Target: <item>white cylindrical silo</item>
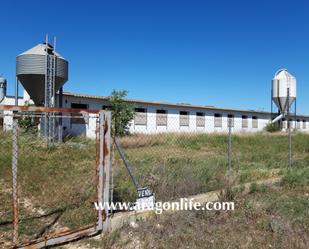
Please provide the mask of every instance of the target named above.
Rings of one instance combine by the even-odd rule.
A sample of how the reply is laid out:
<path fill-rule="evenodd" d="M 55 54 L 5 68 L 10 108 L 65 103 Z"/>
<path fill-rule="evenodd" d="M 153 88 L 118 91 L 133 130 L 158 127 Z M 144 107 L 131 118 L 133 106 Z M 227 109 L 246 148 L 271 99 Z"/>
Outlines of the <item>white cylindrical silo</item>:
<path fill-rule="evenodd" d="M 296 78 L 287 71 L 287 69 L 279 69 L 281 70 L 277 71 L 272 81 L 272 99 L 275 103 L 279 109 L 281 113 L 285 113 L 290 106 L 292 105 L 296 98 Z"/>
<path fill-rule="evenodd" d="M 0 103 L 3 101 L 6 95 L 7 82 L 6 79 L 0 76 Z"/>

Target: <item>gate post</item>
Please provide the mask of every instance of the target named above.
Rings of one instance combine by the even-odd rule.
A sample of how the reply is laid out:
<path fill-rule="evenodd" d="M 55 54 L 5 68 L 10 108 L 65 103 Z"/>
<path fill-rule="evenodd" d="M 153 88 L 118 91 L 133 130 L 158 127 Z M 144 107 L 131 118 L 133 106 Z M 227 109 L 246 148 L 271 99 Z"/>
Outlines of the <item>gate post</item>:
<path fill-rule="evenodd" d="M 105 112 L 104 129 L 104 158 L 103 162 L 105 179 L 104 184 L 104 203 L 109 203 L 110 201 L 110 182 L 111 156 L 111 112 L 109 111 L 110 112 Z M 108 232 L 110 227 L 110 214 L 108 209 L 106 212 L 106 219 L 103 225 L 103 232 Z"/>
<path fill-rule="evenodd" d="M 110 181 L 110 152 L 111 138 L 110 140 L 111 132 L 111 113 L 103 111 L 99 113 L 99 123 L 98 134 L 97 149 L 98 177 L 98 181 L 97 190 L 98 196 L 97 200 L 100 208 L 98 210 L 98 218 L 97 231 L 102 230 L 104 232 L 108 231 L 109 227 L 109 211 L 106 205 L 109 201 Z M 104 206 L 104 210 L 100 209 Z"/>

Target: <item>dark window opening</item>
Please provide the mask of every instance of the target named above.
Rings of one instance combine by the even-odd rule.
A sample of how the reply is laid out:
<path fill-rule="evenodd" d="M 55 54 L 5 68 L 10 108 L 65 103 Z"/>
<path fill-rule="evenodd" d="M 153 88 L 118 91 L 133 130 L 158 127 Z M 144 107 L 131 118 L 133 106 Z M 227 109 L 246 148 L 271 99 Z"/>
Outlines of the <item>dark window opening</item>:
<path fill-rule="evenodd" d="M 161 114 L 167 114 L 167 111 L 165 110 L 156 110 L 156 113 Z"/>
<path fill-rule="evenodd" d="M 234 127 L 234 115 L 233 114 L 229 114 L 227 115 L 228 119 L 228 128 L 229 126 Z"/>
<path fill-rule="evenodd" d="M 222 114 L 216 113 L 214 115 L 214 126 L 217 127 L 222 127 Z"/>
<path fill-rule="evenodd" d="M 187 111 L 180 111 L 180 115 L 189 115 L 189 112 Z"/>
<path fill-rule="evenodd" d="M 71 103 L 71 108 L 78 109 L 88 109 L 88 104 L 75 103 Z"/>
<path fill-rule="evenodd" d="M 157 111 L 156 109 L 156 122 L 157 126 L 167 126 L 167 110 L 158 109 Z"/>
<path fill-rule="evenodd" d="M 135 125 L 147 125 L 147 112 L 146 108 L 135 108 L 135 113 L 136 111 L 135 115 L 134 122 Z"/>
<path fill-rule="evenodd" d="M 252 128 L 258 128 L 258 117 L 256 116 L 252 116 Z"/>
<path fill-rule="evenodd" d="M 300 129 L 300 121 L 301 120 L 297 119 L 297 129 Z"/>
<path fill-rule="evenodd" d="M 79 124 L 83 125 L 86 124 L 85 120 L 82 114 L 73 114 L 72 112 L 71 116 L 72 116 L 71 120 L 71 124 Z M 88 104 L 75 103 L 71 103 L 71 108 L 76 109 L 88 109 Z"/>
<path fill-rule="evenodd" d="M 248 116 L 244 115 L 242 115 L 242 128 L 248 128 Z"/>
<path fill-rule="evenodd" d="M 196 126 L 199 127 L 204 127 L 205 125 L 205 114 L 202 112 L 196 112 Z"/>
<path fill-rule="evenodd" d="M 182 111 L 178 112 L 180 113 L 180 126 L 189 126 L 189 112 L 187 111 Z"/>
<path fill-rule="evenodd" d="M 106 110 L 110 108 L 112 106 L 110 105 L 103 105 L 102 108 L 102 110 Z"/>
<path fill-rule="evenodd" d="M 146 113 L 146 109 L 144 108 L 135 108 L 135 112 Z"/>

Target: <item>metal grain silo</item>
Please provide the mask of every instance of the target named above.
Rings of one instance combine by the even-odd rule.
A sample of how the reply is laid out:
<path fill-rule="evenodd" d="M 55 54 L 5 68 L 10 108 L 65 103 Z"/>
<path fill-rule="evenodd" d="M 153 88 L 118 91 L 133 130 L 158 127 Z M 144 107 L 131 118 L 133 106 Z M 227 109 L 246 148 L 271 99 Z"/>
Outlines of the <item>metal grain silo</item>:
<path fill-rule="evenodd" d="M 272 81 L 272 99 L 279 109 L 281 113 L 285 113 L 287 110 L 293 103 L 296 99 L 296 78 L 287 71 L 287 69 L 279 69 L 281 70 L 277 71 Z"/>
<path fill-rule="evenodd" d="M 24 88 L 28 93 L 36 105 L 41 105 L 46 102 L 45 96 L 46 94 L 46 81 L 47 76 L 50 72 L 48 65 L 49 58 L 52 58 L 54 67 L 53 66 L 54 90 L 55 92 L 59 90 L 68 79 L 68 61 L 63 58 L 59 53 L 55 52 L 53 48 L 50 44 L 46 43 L 42 43 L 32 48 L 17 56 L 16 63 L 16 75 L 18 79 L 22 84 Z"/>
<path fill-rule="evenodd" d="M 6 79 L 1 76 L 0 77 L 0 103 L 2 102 L 6 95 L 6 91 L 7 83 Z"/>

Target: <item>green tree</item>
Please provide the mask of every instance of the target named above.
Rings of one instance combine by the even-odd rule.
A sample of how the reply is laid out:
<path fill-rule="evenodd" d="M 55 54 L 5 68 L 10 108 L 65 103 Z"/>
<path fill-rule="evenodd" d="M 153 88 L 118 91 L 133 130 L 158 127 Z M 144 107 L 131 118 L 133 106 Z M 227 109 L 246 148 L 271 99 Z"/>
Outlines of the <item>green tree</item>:
<path fill-rule="evenodd" d="M 113 135 L 120 136 L 125 134 L 128 133 L 129 123 L 134 117 L 135 113 L 134 108 L 134 106 L 125 102 L 124 99 L 127 96 L 128 92 L 124 90 L 116 91 L 118 90 L 113 90 L 109 99 L 111 106 L 107 109 L 111 111 L 112 113 L 112 120 L 113 130 L 112 128 Z"/>

